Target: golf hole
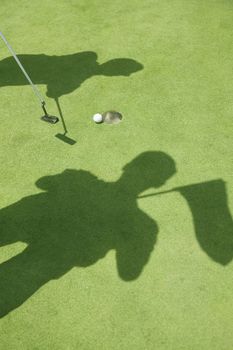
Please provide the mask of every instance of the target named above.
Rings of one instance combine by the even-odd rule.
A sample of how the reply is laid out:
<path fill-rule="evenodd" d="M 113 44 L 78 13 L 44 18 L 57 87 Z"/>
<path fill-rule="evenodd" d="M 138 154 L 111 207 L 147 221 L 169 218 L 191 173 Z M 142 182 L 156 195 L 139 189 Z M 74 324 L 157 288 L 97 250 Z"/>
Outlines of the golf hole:
<path fill-rule="evenodd" d="M 122 118 L 122 114 L 118 112 L 114 111 L 108 111 L 104 113 L 103 114 L 103 122 L 107 124 L 117 124 L 121 122 L 123 117 Z"/>

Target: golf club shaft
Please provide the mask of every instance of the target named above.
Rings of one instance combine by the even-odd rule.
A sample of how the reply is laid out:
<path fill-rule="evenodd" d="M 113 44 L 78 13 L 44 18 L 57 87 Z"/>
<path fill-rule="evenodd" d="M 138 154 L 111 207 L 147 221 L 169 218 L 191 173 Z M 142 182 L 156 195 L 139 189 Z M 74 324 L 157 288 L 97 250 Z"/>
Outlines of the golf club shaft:
<path fill-rule="evenodd" d="M 18 65 L 22 71 L 24 75 L 30 84 L 35 94 L 39 100 L 43 108 L 44 105 L 45 107 L 45 102 L 37 87 L 34 85 L 31 79 L 25 70 L 21 63 L 16 54 L 1 31 L 0 30 L 0 35 L 2 39 L 8 48 Z"/>

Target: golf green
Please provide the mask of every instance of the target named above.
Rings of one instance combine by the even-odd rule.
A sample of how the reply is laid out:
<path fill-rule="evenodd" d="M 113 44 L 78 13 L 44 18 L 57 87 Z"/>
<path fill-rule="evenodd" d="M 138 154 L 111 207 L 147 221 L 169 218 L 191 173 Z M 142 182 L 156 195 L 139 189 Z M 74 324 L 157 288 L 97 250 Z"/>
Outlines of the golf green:
<path fill-rule="evenodd" d="M 4 43 L 0 40 L 0 125 L 1 131 L 0 172 L 0 349 L 5 350 L 193 350 L 233 350 L 233 220 L 233 45 L 233 3 L 228 0 L 132 0 L 128 1 L 84 0 L 57 1 L 1 0 L 0 28 L 44 97 L 49 114 L 59 116 L 60 122 L 54 125 L 41 121 L 42 110 L 31 88 Z M 120 112 L 124 117 L 119 124 L 95 124 L 92 115 L 112 110 Z"/>

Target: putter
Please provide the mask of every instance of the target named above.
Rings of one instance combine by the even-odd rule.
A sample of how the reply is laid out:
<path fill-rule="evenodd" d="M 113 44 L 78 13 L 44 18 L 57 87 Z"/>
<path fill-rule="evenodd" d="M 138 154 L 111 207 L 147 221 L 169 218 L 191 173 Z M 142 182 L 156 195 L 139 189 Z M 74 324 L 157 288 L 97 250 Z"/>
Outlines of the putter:
<path fill-rule="evenodd" d="M 10 45 L 1 31 L 0 30 L 0 35 L 2 39 L 11 53 L 24 75 L 27 80 L 32 88 L 35 95 L 38 99 L 43 110 L 44 114 L 40 119 L 44 121 L 53 124 L 57 123 L 59 120 L 59 118 L 55 116 L 49 115 L 45 107 L 46 104 L 40 92 L 36 86 L 34 84 L 26 71 L 18 58 L 16 54 Z"/>

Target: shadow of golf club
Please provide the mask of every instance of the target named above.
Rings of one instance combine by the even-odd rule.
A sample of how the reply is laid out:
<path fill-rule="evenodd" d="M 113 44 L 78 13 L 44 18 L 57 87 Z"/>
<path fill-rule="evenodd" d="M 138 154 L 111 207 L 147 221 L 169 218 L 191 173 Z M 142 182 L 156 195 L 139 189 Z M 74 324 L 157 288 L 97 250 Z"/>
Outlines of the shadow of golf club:
<path fill-rule="evenodd" d="M 64 131 L 64 133 L 63 134 L 59 133 L 54 136 L 58 138 L 58 139 L 70 145 L 74 145 L 76 142 L 76 141 L 67 136 L 68 131 L 66 126 L 62 111 L 60 106 L 58 98 L 55 98 L 55 100 L 58 110 L 59 114 L 62 124 Z"/>

